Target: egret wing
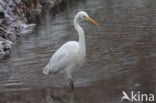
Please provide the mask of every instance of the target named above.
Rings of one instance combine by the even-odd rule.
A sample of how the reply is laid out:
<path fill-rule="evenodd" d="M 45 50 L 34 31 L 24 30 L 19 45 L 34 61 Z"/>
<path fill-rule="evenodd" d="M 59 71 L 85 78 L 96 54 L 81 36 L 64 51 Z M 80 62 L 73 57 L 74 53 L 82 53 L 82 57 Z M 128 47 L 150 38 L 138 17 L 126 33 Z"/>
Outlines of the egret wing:
<path fill-rule="evenodd" d="M 50 71 L 56 73 L 63 70 L 68 67 L 70 63 L 72 60 L 74 51 L 76 51 L 78 47 L 78 43 L 73 41 L 72 42 L 68 42 L 66 43 L 60 48 L 55 52 L 47 66 L 44 68 L 46 68 Z"/>

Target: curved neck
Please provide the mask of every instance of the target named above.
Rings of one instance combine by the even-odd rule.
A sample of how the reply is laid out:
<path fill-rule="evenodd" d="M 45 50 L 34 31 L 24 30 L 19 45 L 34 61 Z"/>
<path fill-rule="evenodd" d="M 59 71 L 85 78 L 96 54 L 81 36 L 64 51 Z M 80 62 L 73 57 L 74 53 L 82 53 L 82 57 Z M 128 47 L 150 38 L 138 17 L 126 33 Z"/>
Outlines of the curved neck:
<path fill-rule="evenodd" d="M 81 55 L 84 55 L 84 57 L 86 53 L 86 49 L 85 38 L 84 31 L 83 30 L 79 24 L 78 20 L 77 19 L 76 17 L 74 20 L 74 25 L 76 30 L 77 30 L 79 37 L 79 41 L 80 51 Z"/>

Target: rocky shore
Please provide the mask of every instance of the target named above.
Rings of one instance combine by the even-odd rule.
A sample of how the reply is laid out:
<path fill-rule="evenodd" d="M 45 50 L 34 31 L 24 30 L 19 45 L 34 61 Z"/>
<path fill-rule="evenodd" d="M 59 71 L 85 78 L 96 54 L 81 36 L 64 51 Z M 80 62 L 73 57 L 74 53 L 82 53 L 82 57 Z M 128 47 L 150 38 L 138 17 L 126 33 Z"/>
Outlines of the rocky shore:
<path fill-rule="evenodd" d="M 52 8 L 56 5 L 60 3 L 63 0 L 0 0 L 0 55 L 3 55 L 8 54 L 12 46 L 20 37 L 31 33 L 34 29 L 36 25 L 35 22 L 36 18 L 40 16 L 42 12 L 44 7 Z"/>

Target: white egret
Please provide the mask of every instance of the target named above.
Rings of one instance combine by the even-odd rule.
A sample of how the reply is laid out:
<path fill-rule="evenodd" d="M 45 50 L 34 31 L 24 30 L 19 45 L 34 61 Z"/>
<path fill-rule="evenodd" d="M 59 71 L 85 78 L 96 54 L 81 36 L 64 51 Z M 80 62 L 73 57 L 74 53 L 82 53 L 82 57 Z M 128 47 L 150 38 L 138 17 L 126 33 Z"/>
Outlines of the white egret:
<path fill-rule="evenodd" d="M 51 58 L 49 63 L 47 65 L 43 70 L 43 72 L 46 76 L 47 75 L 50 73 L 55 73 L 53 74 L 60 73 L 65 73 L 68 78 L 70 81 L 70 86 L 72 90 L 74 89 L 74 85 L 73 81 L 72 76 L 73 71 L 77 70 L 84 64 L 86 55 L 86 50 L 85 37 L 84 32 L 80 25 L 79 24 L 82 20 L 86 20 L 91 22 L 97 26 L 100 26 L 96 23 L 90 18 L 86 12 L 82 11 L 81 11 L 77 13 L 74 20 L 74 26 L 78 33 L 79 37 L 79 42 L 75 41 L 70 41 L 61 46 L 54 54 Z"/>

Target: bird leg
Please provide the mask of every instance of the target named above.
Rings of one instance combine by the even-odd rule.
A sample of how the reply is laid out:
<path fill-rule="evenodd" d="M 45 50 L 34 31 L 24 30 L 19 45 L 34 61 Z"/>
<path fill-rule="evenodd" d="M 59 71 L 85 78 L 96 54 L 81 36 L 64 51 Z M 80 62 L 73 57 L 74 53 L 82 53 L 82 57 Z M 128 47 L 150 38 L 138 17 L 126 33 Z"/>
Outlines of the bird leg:
<path fill-rule="evenodd" d="M 71 77 L 70 80 L 70 86 L 73 92 L 74 88 L 74 83 Z"/>

